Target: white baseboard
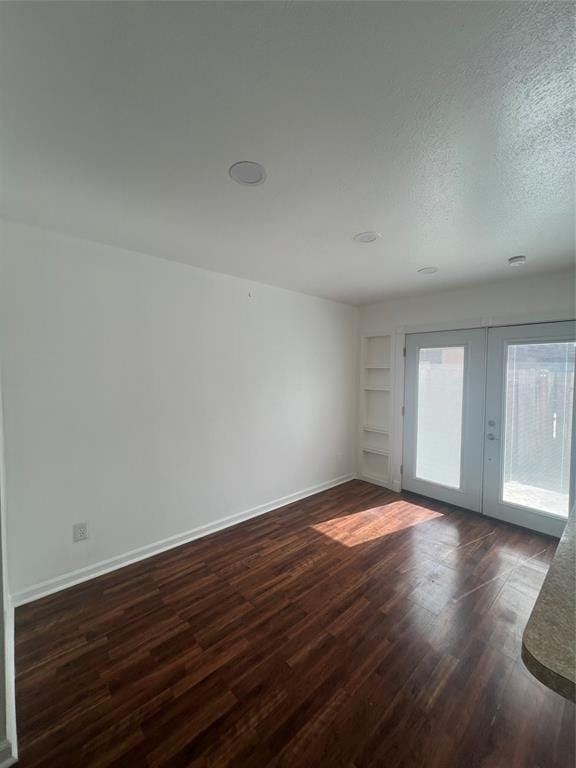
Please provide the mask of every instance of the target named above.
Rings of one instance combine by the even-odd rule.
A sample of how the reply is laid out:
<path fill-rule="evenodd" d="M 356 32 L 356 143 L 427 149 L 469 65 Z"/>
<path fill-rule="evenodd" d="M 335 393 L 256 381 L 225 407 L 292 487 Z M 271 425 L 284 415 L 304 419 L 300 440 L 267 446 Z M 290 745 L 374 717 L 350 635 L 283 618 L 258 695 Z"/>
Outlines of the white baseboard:
<path fill-rule="evenodd" d="M 337 486 L 354 479 L 355 475 L 351 473 L 310 487 L 216 521 L 167 538 L 149 545 L 132 550 L 124 554 L 68 573 L 32 586 L 11 595 L 12 604 L 14 607 L 25 604 L 142 560 L 249 519 L 258 516 L 317 493 Z"/>
<path fill-rule="evenodd" d="M 4 594 L 4 640 L 5 662 L 5 703 L 6 729 L 7 739 L 0 743 L 0 768 L 14 764 L 6 761 L 11 759 L 15 762 L 17 755 L 17 739 L 16 716 L 15 687 L 14 632 L 14 608 L 10 595 Z"/>
<path fill-rule="evenodd" d="M 393 491 L 400 494 L 401 488 L 401 483 L 397 481 L 387 481 L 381 480 L 369 475 L 365 475 L 361 474 L 357 474 L 356 478 L 365 482 L 385 488 Z"/>
<path fill-rule="evenodd" d="M 16 764 L 16 757 L 13 756 L 11 747 L 10 742 L 4 740 L 0 742 L 0 768 L 7 768 Z"/>

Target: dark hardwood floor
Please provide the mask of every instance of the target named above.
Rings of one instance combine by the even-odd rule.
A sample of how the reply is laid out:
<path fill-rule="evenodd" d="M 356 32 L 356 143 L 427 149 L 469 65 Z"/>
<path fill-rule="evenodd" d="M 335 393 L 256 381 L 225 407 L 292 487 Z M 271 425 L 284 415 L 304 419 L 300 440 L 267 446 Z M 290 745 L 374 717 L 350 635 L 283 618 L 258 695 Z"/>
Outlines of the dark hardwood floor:
<path fill-rule="evenodd" d="M 360 481 L 355 481 L 21 608 L 16 611 L 17 703 L 22 768 L 151 766 L 353 768 L 410 766 L 416 768 L 568 768 L 574 765 L 574 706 L 545 688 L 526 671 L 520 659 L 521 635 L 554 551 L 554 540 L 417 497 L 400 496 Z"/>

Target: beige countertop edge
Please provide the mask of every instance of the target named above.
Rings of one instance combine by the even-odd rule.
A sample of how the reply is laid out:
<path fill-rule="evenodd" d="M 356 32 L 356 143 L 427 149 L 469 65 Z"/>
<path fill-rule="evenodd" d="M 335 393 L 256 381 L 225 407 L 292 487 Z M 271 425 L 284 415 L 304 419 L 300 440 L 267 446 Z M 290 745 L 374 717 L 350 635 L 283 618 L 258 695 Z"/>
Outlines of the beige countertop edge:
<path fill-rule="evenodd" d="M 549 688 L 572 701 L 576 700 L 576 524 L 575 516 L 576 510 L 573 508 L 561 539 L 523 634 L 522 649 L 522 658 L 528 670 L 541 682 Z"/>
<path fill-rule="evenodd" d="M 576 686 L 575 682 L 555 672 L 544 665 L 533 656 L 523 643 L 522 648 L 522 659 L 526 667 L 534 677 L 550 689 L 554 691 L 570 701 L 576 701 Z"/>

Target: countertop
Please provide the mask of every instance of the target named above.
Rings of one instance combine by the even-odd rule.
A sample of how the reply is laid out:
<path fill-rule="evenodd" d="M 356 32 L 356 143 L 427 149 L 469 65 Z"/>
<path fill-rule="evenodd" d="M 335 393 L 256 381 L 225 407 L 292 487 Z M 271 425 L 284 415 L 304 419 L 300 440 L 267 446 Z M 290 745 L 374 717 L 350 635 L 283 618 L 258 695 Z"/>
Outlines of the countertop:
<path fill-rule="evenodd" d="M 523 635 L 522 654 L 523 661 L 531 673 L 545 685 L 569 700 L 575 701 L 576 689 L 576 530 L 575 509 L 573 508 Z"/>

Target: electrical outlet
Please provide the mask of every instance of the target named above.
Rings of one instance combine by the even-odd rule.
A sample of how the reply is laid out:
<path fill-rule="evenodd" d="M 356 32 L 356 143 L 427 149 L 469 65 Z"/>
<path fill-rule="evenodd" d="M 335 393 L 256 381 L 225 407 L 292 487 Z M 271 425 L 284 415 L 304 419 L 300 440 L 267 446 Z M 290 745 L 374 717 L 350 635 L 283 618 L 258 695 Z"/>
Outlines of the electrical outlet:
<path fill-rule="evenodd" d="M 88 530 L 88 522 L 81 522 L 73 525 L 73 541 L 76 542 L 82 541 L 88 539 L 89 535 Z"/>

